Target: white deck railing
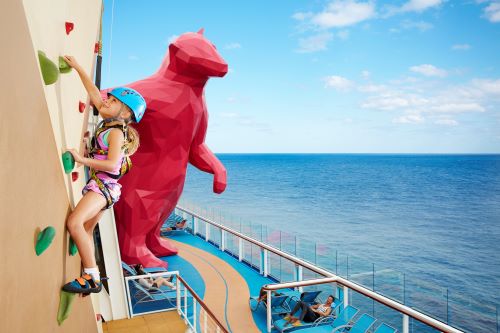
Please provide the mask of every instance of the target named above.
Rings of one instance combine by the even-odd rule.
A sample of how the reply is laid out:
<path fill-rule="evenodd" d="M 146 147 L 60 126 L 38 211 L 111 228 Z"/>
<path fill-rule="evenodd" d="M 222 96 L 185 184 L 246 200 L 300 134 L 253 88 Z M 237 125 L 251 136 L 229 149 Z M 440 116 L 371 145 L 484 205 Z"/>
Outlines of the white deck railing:
<path fill-rule="evenodd" d="M 221 236 L 220 249 L 225 252 L 227 243 L 226 241 L 228 232 L 238 238 L 238 257 L 239 261 L 243 261 L 243 241 L 246 241 L 260 248 L 261 252 L 261 257 L 259 271 L 264 276 L 268 276 L 270 270 L 268 256 L 270 252 L 295 264 L 296 272 L 295 271 L 296 282 L 290 282 L 273 285 L 268 285 L 268 294 L 272 290 L 284 288 L 295 287 L 300 288 L 304 286 L 327 283 L 334 283 L 343 287 L 344 291 L 344 297 L 348 298 L 349 290 L 353 290 L 377 302 L 395 310 L 402 314 L 402 327 L 403 333 L 409 333 L 410 317 L 442 332 L 459 333 L 464 331 L 462 331 L 430 316 L 365 287 L 349 280 L 341 277 L 331 272 L 267 244 L 243 234 L 233 229 L 204 217 L 189 209 L 178 205 L 176 208 L 185 218 L 192 217 L 192 228 L 195 235 L 198 234 L 201 227 L 200 222 L 205 223 L 205 241 L 210 241 L 210 231 L 209 224 L 220 230 Z M 303 268 L 307 269 L 326 278 L 327 279 L 319 279 L 303 281 Z M 267 331 L 271 333 L 271 326 L 270 313 L 268 313 L 267 326 Z"/>

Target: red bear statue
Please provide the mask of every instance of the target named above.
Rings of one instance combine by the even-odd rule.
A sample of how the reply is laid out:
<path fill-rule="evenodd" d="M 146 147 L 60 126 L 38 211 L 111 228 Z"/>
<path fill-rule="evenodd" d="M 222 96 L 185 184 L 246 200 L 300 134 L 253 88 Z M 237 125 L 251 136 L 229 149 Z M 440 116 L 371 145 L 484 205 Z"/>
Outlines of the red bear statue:
<path fill-rule="evenodd" d="M 208 115 L 204 97 L 204 88 L 210 76 L 222 77 L 228 72 L 228 67 L 211 42 L 205 38 L 201 29 L 198 33 L 186 33 L 177 38 L 169 47 L 168 54 L 159 70 L 148 78 L 126 85 L 142 94 L 147 104 L 147 109 L 143 118 L 138 124 L 133 124 L 140 134 L 140 146 L 137 152 L 131 157 L 133 165 L 129 173 L 119 180 L 123 187 L 120 199 L 114 206 L 115 215 L 122 260 L 130 264 L 140 263 L 146 267 L 167 267 L 167 263 L 157 258 L 177 254 L 177 248 L 167 240 L 160 237 L 160 230 L 164 222 L 173 210 L 182 194 L 188 163 L 203 171 L 214 174 L 213 191 L 221 194 L 226 188 L 226 170 L 222 164 L 204 143 L 207 127 Z"/>

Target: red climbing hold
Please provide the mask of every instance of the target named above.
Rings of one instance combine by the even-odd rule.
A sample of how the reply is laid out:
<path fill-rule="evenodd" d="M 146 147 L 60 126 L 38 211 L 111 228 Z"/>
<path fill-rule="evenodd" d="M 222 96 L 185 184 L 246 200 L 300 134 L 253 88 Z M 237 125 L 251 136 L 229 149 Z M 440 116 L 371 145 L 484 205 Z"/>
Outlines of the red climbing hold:
<path fill-rule="evenodd" d="M 84 134 L 84 138 L 88 138 L 90 136 L 90 132 L 88 131 L 87 130 Z"/>
<path fill-rule="evenodd" d="M 69 33 L 73 30 L 74 26 L 75 25 L 71 22 L 65 22 L 66 34 L 69 35 Z"/>
<path fill-rule="evenodd" d="M 86 107 L 86 104 L 80 101 L 79 102 L 79 112 L 82 113 L 83 113 Z"/>
<path fill-rule="evenodd" d="M 78 178 L 79 175 L 78 172 L 72 172 L 72 181 L 75 182 Z"/>
<path fill-rule="evenodd" d="M 94 48 L 94 53 L 98 53 L 99 51 L 100 43 L 98 42 L 96 42 Z"/>

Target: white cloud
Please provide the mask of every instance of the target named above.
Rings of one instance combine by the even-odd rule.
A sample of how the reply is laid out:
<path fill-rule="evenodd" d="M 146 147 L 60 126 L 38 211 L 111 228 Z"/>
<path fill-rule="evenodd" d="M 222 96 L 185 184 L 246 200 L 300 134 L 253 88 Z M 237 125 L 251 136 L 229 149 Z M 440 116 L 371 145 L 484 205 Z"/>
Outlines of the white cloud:
<path fill-rule="evenodd" d="M 361 74 L 364 79 L 368 79 L 371 75 L 371 73 L 367 70 L 363 70 L 361 73 Z"/>
<path fill-rule="evenodd" d="M 395 96 L 391 94 L 382 94 L 382 95 L 372 98 L 362 104 L 361 107 L 369 109 L 375 109 L 387 111 L 406 108 L 411 105 L 410 101 L 406 98 L 401 96 Z"/>
<path fill-rule="evenodd" d="M 311 22 L 316 25 L 322 28 L 345 27 L 367 20 L 375 16 L 375 5 L 371 2 L 357 2 L 353 0 L 340 0 L 338 1 L 332 1 L 323 12 L 317 14 L 312 17 Z"/>
<path fill-rule="evenodd" d="M 477 112 L 483 112 L 486 110 L 482 106 L 477 103 L 473 102 L 451 103 L 444 103 L 444 102 L 433 106 L 428 109 L 432 112 L 447 113 L 456 113 Z"/>
<path fill-rule="evenodd" d="M 353 82 L 343 77 L 339 76 L 329 76 L 325 78 L 324 79 L 326 88 L 334 88 L 335 90 L 342 91 L 346 91 L 350 90 L 353 85 Z"/>
<path fill-rule="evenodd" d="M 442 118 L 444 119 L 438 119 L 433 122 L 436 124 L 450 126 L 457 126 L 458 124 L 458 122 L 456 120 L 447 118 Z"/>
<path fill-rule="evenodd" d="M 226 44 L 224 47 L 224 49 L 230 50 L 233 49 L 239 49 L 243 47 L 238 43 L 229 43 L 231 44 Z"/>
<path fill-rule="evenodd" d="M 424 11 L 433 7 L 437 7 L 443 3 L 443 0 L 410 0 L 405 3 L 401 6 L 388 5 L 384 6 L 382 17 L 388 17 L 403 13 L 414 12 L 420 13 Z"/>
<path fill-rule="evenodd" d="M 419 124 L 424 122 L 426 120 L 419 114 L 408 114 L 410 115 L 406 115 L 393 119 L 392 122 L 395 123 L 404 123 Z"/>
<path fill-rule="evenodd" d="M 495 95 L 500 96 L 500 79 L 495 80 L 487 79 L 475 79 L 473 80 L 472 81 L 472 85 L 479 90 L 481 94 L 491 95 Z"/>
<path fill-rule="evenodd" d="M 468 44 L 456 44 L 452 46 L 452 50 L 461 50 L 463 51 L 468 50 L 472 47 Z"/>
<path fill-rule="evenodd" d="M 130 55 L 129 54 L 128 59 L 132 61 L 136 61 L 139 60 L 139 57 L 135 55 Z"/>
<path fill-rule="evenodd" d="M 491 3 L 484 9 L 484 13 L 487 19 L 491 22 L 495 23 L 500 22 L 500 2 L 496 1 Z"/>
<path fill-rule="evenodd" d="M 292 18 L 297 19 L 295 20 L 303 21 L 313 16 L 313 13 L 309 12 L 305 13 L 299 12 L 292 15 Z"/>
<path fill-rule="evenodd" d="M 401 24 L 401 26 L 405 29 L 417 29 L 423 32 L 431 29 L 434 27 L 431 23 L 423 21 L 418 21 L 404 20 Z"/>
<path fill-rule="evenodd" d="M 299 48 L 296 52 L 304 53 L 308 53 L 315 52 L 323 50 L 326 50 L 326 46 L 329 41 L 333 39 L 333 35 L 327 32 L 323 33 L 308 37 L 309 38 L 303 38 L 299 39 Z"/>
<path fill-rule="evenodd" d="M 406 3 L 400 8 L 400 11 L 405 12 L 421 12 L 433 7 L 438 6 L 442 3 L 442 0 L 411 0 Z"/>
<path fill-rule="evenodd" d="M 421 64 L 423 65 L 409 67 L 411 68 L 409 69 L 414 72 L 419 73 L 426 76 L 432 76 L 443 77 L 447 76 L 447 72 L 445 70 L 441 69 L 429 64 Z"/>

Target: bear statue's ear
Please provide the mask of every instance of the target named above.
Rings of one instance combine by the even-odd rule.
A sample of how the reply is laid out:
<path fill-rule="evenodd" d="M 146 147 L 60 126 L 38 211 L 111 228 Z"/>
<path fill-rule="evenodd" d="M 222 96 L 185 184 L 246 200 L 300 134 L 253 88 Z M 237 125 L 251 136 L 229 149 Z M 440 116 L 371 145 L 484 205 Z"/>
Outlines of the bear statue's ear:
<path fill-rule="evenodd" d="M 173 53 L 172 54 L 176 52 L 179 48 L 175 43 L 171 43 L 169 46 L 169 53 Z"/>
<path fill-rule="evenodd" d="M 204 28 L 201 28 L 197 33 L 201 35 L 203 35 L 204 32 Z"/>

